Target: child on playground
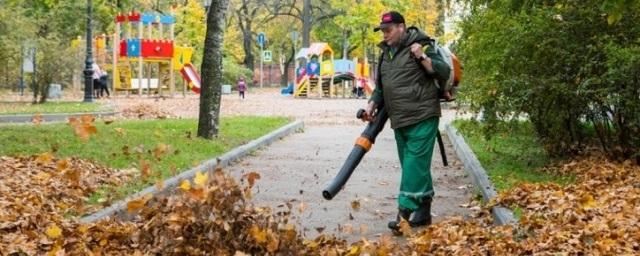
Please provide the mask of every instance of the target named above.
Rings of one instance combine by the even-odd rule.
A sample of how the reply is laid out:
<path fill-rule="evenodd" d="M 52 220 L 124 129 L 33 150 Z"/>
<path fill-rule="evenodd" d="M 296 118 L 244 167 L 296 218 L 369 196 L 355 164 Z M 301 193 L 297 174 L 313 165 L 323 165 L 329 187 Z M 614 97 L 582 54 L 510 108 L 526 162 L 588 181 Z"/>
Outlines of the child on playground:
<path fill-rule="evenodd" d="M 239 97 L 242 99 L 244 99 L 245 95 L 245 92 L 247 88 L 244 76 L 241 76 L 238 81 L 237 84 L 237 89 L 239 93 Z"/>

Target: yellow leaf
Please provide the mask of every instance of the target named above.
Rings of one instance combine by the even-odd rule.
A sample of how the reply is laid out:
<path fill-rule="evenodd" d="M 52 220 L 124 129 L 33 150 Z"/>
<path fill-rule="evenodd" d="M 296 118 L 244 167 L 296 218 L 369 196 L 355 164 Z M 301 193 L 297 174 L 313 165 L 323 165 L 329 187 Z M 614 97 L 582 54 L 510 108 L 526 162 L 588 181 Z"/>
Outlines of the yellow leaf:
<path fill-rule="evenodd" d="M 183 180 L 180 185 L 180 188 L 184 191 L 189 191 L 191 188 L 191 184 L 189 180 Z"/>
<path fill-rule="evenodd" d="M 209 174 L 205 173 L 204 174 L 199 171 L 195 173 L 194 183 L 199 186 L 204 186 L 208 179 L 208 175 Z"/>
<path fill-rule="evenodd" d="M 250 233 L 254 240 L 258 243 L 262 244 L 266 242 L 267 240 L 267 232 L 264 230 L 260 229 L 257 225 L 253 225 L 250 230 Z"/>
<path fill-rule="evenodd" d="M 360 255 L 361 249 L 359 246 L 354 246 L 356 245 L 352 246 L 348 253 L 345 255 L 350 256 L 355 256 Z"/>
<path fill-rule="evenodd" d="M 252 199 L 252 192 L 251 187 L 247 187 L 243 190 L 244 192 L 244 198 L 248 200 Z"/>
<path fill-rule="evenodd" d="M 36 162 L 43 164 L 47 164 L 51 162 L 53 158 L 53 157 L 52 153 L 48 152 L 46 152 L 41 154 L 36 158 Z"/>
<path fill-rule="evenodd" d="M 585 196 L 584 194 L 580 200 L 581 205 L 583 209 L 590 209 L 595 207 L 596 206 L 596 202 L 592 195 L 590 194 L 586 194 Z"/>
<path fill-rule="evenodd" d="M 118 134 L 120 136 L 124 136 L 126 134 L 124 129 L 119 127 L 118 128 L 114 128 L 114 129 Z"/>
<path fill-rule="evenodd" d="M 67 169 L 69 165 L 69 163 L 67 159 L 62 159 L 64 160 L 59 160 L 56 165 L 56 169 L 59 171 L 63 171 Z"/>
<path fill-rule="evenodd" d="M 52 224 L 49 228 L 46 229 L 45 233 L 49 238 L 54 239 L 55 239 L 61 236 L 62 235 L 62 231 L 56 224 Z"/>
<path fill-rule="evenodd" d="M 47 253 L 47 256 L 53 256 L 66 255 L 65 252 L 62 247 L 58 244 L 55 244 L 52 249 Z"/>

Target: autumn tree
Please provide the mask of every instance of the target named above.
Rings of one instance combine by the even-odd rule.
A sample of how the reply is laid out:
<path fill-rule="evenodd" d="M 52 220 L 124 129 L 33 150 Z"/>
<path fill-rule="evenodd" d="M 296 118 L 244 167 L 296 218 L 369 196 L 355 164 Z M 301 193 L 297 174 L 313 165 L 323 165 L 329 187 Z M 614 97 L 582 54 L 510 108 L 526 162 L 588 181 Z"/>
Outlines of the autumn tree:
<path fill-rule="evenodd" d="M 325 20 L 334 18 L 345 13 L 344 10 L 334 8 L 330 0 L 322 0 L 312 3 L 312 0 L 289 0 L 281 1 L 270 1 L 270 12 L 274 17 L 281 16 L 288 16 L 298 19 L 302 24 L 302 47 L 310 47 L 310 37 L 312 28 Z"/>
<path fill-rule="evenodd" d="M 196 0 L 187 0 L 185 5 L 180 5 L 175 10 L 176 21 L 175 30 L 176 43 L 179 45 L 185 45 L 194 48 L 194 53 L 191 61 L 197 66 L 201 64 L 206 30 L 205 16 L 206 14 L 204 9 L 200 2 Z"/>
<path fill-rule="evenodd" d="M 200 103 L 198 129 L 197 133 L 199 137 L 210 139 L 217 137 L 219 130 L 219 119 L 221 95 L 221 85 L 223 77 L 222 73 L 223 57 L 223 48 L 226 14 L 229 3 L 229 0 L 212 0 L 208 11 L 207 20 L 207 26 L 204 47 L 203 61 L 201 66 L 202 74 L 202 84 L 200 96 Z"/>
<path fill-rule="evenodd" d="M 242 35 L 242 44 L 244 52 L 244 58 L 243 62 L 245 66 L 251 70 L 254 70 L 255 58 L 253 51 L 254 47 L 254 40 L 253 40 L 255 32 L 254 30 L 260 18 L 259 16 L 264 9 L 265 6 L 263 1 L 237 0 L 232 0 L 233 15 Z"/>

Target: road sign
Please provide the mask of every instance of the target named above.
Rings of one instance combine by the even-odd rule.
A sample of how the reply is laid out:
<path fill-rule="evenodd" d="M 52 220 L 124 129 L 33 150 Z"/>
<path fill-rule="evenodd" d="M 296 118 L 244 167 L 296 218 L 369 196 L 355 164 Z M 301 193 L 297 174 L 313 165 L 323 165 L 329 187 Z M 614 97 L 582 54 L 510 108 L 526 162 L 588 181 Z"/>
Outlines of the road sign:
<path fill-rule="evenodd" d="M 272 52 L 268 50 L 264 50 L 266 51 L 263 51 L 263 60 L 267 62 L 268 62 L 272 61 Z"/>
<path fill-rule="evenodd" d="M 260 46 L 260 47 L 264 47 L 264 46 L 266 39 L 265 34 L 262 32 L 260 32 L 257 37 L 257 41 Z"/>

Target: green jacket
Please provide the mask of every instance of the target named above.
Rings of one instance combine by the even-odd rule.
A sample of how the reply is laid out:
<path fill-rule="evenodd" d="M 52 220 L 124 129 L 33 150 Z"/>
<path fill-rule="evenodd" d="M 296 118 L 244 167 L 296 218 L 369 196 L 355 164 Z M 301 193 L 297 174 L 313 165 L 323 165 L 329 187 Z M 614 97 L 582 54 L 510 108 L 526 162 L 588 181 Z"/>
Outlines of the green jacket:
<path fill-rule="evenodd" d="M 406 34 L 393 55 L 390 48 L 384 41 L 378 45 L 382 50 L 382 56 L 376 81 L 376 87 L 370 99 L 379 105 L 383 102 L 389 116 L 392 129 L 408 126 L 435 116 L 440 116 L 441 112 L 436 79 L 444 79 L 449 78 L 450 68 L 432 47 L 427 47 L 425 52 L 432 62 L 434 73 L 430 74 L 411 56 L 410 47 L 413 43 L 419 43 L 424 46 L 430 45 L 431 40 L 425 33 L 414 27 L 409 27 Z"/>

